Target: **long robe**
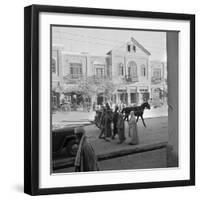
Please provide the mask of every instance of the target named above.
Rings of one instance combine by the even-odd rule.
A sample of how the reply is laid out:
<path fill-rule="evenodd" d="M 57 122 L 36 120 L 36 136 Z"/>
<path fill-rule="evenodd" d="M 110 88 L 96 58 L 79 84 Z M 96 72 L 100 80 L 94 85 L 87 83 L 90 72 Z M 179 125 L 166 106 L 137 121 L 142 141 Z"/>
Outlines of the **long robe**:
<path fill-rule="evenodd" d="M 131 137 L 131 139 L 130 143 L 133 144 L 138 144 L 139 142 L 138 135 L 138 131 L 137 124 L 135 118 L 135 116 L 131 116 L 131 117 L 128 123 L 129 125 L 129 137 Z"/>
<path fill-rule="evenodd" d="M 107 110 L 104 116 L 105 118 L 105 137 L 111 137 L 112 133 L 111 123 L 112 121 L 112 114 L 111 110 Z"/>
<path fill-rule="evenodd" d="M 117 110 L 116 110 L 113 115 L 113 136 L 114 138 L 117 133 L 117 123 L 119 114 Z"/>
<path fill-rule="evenodd" d="M 77 153 L 75 160 L 75 170 L 80 172 L 87 171 L 98 171 L 99 169 L 97 159 L 94 150 L 92 146 L 87 140 L 85 135 L 83 135 L 81 139 Z"/>
<path fill-rule="evenodd" d="M 121 114 L 119 114 L 117 123 L 118 135 L 120 142 L 123 142 L 125 139 L 125 128 L 124 124 L 123 115 Z"/>

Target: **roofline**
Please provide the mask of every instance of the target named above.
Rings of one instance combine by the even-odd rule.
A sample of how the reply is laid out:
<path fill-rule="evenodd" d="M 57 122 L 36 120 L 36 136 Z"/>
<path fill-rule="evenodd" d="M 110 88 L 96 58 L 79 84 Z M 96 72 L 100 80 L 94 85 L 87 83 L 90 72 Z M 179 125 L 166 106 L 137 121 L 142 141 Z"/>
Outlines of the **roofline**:
<path fill-rule="evenodd" d="M 148 50 L 141 45 L 134 37 L 131 37 L 131 41 L 133 42 L 140 48 L 148 55 L 150 56 L 151 54 Z"/>
<path fill-rule="evenodd" d="M 131 40 L 134 44 L 135 42 L 135 46 L 136 45 L 145 53 L 149 56 L 152 54 L 145 48 L 133 37 L 131 37 Z M 129 42 L 130 42 L 130 40 L 124 43 L 118 47 L 116 47 L 112 49 L 105 54 L 109 55 L 107 54 L 112 53 L 112 51 L 117 49 L 121 47 Z"/>

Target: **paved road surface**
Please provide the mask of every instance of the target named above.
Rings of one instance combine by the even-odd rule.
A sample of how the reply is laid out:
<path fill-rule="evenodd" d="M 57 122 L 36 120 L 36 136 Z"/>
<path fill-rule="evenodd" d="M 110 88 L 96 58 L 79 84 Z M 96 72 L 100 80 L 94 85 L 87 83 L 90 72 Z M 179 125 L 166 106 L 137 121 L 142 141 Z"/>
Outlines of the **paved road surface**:
<path fill-rule="evenodd" d="M 139 138 L 140 144 L 135 146 L 138 147 L 151 144 L 162 142 L 167 142 L 168 140 L 168 118 L 166 117 L 159 117 L 161 118 L 157 118 L 145 119 L 145 120 L 147 127 L 147 128 L 144 127 L 141 120 L 139 120 L 138 125 Z M 98 138 L 100 131 L 95 125 L 86 126 L 85 129 L 86 129 L 87 137 L 89 141 L 92 145 L 97 155 L 102 154 L 110 153 L 111 152 L 116 151 L 133 148 L 133 146 L 132 145 L 128 145 L 129 140 L 128 133 L 128 125 L 126 121 L 125 124 L 125 129 L 126 141 L 122 144 L 117 144 L 118 140 L 117 136 L 114 140 L 111 140 L 111 142 L 107 142 L 104 140 Z M 137 160 L 138 157 L 143 158 L 140 156 L 148 156 L 146 157 L 153 155 L 151 151 L 147 154 L 134 155 L 136 159 L 133 160 Z M 139 168 L 140 165 L 142 169 L 143 168 L 141 164 L 143 160 L 138 160 L 137 165 L 135 162 L 135 168 Z M 60 170 L 56 170 L 56 172 L 67 172 L 72 170 L 73 172 L 73 169 L 62 169 Z M 158 158 L 161 159 L 165 159 L 160 156 L 163 155 L 163 151 L 161 150 L 159 154 L 157 154 Z M 111 168 L 115 169 L 114 163 L 109 164 Z M 154 162 L 155 162 L 156 158 L 153 158 Z M 120 168 L 120 164 L 116 167 Z M 156 167 L 155 163 L 151 163 L 154 164 Z M 105 164 L 106 166 L 106 162 L 104 162 Z"/>
<path fill-rule="evenodd" d="M 66 126 L 70 124 L 80 124 L 80 123 L 84 124 L 84 123 L 86 124 L 91 121 L 93 121 L 95 116 L 95 112 L 91 111 L 92 112 L 77 111 L 73 111 L 71 112 L 56 112 L 52 115 L 52 119 L 53 125 L 55 128 L 58 127 Z M 151 108 L 150 110 L 146 109 L 144 112 L 144 113 L 143 117 L 147 119 L 149 118 L 166 117 L 167 117 L 168 113 L 167 111 L 168 107 L 166 106 L 161 106 L 163 107 L 155 108 Z"/>

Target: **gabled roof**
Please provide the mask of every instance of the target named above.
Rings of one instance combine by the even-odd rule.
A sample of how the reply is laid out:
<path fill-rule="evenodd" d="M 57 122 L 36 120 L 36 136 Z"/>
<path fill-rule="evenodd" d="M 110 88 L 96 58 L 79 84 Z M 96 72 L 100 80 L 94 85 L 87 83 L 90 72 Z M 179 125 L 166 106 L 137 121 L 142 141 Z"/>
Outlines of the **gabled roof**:
<path fill-rule="evenodd" d="M 151 54 L 148 50 L 141 45 L 134 37 L 131 37 L 131 41 L 143 51 L 148 55 L 150 56 Z"/>
<path fill-rule="evenodd" d="M 131 37 L 131 42 L 133 43 L 139 48 L 146 54 L 149 56 L 152 54 L 145 48 L 133 37 Z M 111 50 L 107 53 L 107 55 L 111 54 L 114 49 L 118 49 L 116 48 L 115 48 Z M 126 43 L 127 45 L 127 42 L 122 45 L 121 46 L 125 45 Z"/>

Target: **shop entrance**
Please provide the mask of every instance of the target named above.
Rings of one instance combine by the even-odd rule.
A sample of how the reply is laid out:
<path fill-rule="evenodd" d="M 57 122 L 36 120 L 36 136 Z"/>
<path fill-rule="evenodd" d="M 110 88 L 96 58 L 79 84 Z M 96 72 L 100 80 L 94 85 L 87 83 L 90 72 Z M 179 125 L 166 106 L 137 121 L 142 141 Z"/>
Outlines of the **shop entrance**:
<path fill-rule="evenodd" d="M 138 101 L 138 93 L 131 93 L 130 96 L 131 100 L 130 98 L 131 101 L 131 104 L 136 104 Z"/>
<path fill-rule="evenodd" d="M 103 97 L 103 93 L 99 93 L 101 94 L 98 94 L 97 99 L 97 105 L 103 105 L 104 98 Z"/>
<path fill-rule="evenodd" d="M 142 93 L 143 102 L 150 100 L 149 99 L 149 93 L 147 91 L 146 93 Z"/>
<path fill-rule="evenodd" d="M 119 94 L 120 100 L 121 102 L 125 104 L 129 103 L 128 102 L 128 94 L 126 93 L 121 93 Z"/>

